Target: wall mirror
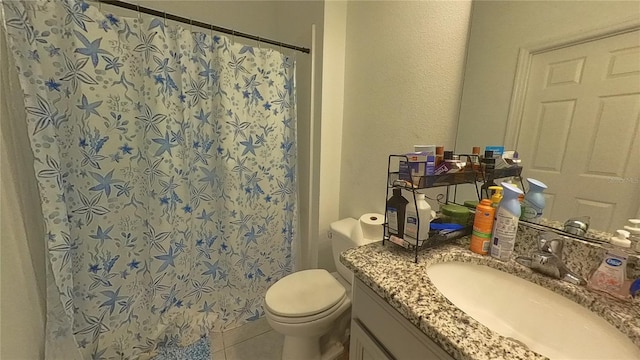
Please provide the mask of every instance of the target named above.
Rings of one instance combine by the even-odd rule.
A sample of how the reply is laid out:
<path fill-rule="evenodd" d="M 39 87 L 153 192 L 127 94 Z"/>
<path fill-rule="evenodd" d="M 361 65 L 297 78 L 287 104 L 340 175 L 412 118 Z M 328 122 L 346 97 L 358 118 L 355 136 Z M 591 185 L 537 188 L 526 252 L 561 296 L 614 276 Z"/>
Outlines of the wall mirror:
<path fill-rule="evenodd" d="M 567 219 L 579 216 L 591 216 L 591 229 L 612 232 L 623 227 L 629 218 L 640 218 L 640 3 L 624 1 L 474 1 L 471 22 L 471 28 L 456 144 L 456 152 L 469 152 L 473 146 L 501 145 L 518 151 L 522 160 L 524 178 L 530 177 L 543 181 L 547 185 L 544 217 L 554 221 L 560 228 Z"/>

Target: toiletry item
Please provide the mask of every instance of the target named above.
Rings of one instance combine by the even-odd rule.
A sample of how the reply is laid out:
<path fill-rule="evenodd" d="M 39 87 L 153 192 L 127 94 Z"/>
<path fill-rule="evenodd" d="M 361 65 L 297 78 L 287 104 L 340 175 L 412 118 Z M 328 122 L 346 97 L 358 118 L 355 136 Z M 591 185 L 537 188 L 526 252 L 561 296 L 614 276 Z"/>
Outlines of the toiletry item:
<path fill-rule="evenodd" d="M 485 151 L 484 157 L 483 157 L 481 165 L 485 173 L 492 173 L 495 168 L 495 159 L 493 156 L 493 152 L 491 151 Z M 491 184 L 494 185 L 496 184 Z"/>
<path fill-rule="evenodd" d="M 488 189 L 493 192 L 491 196 L 492 207 L 496 208 L 500 205 L 499 204 L 503 197 L 502 193 L 503 189 L 502 187 L 498 186 L 490 186 Z"/>
<path fill-rule="evenodd" d="M 432 236 L 430 242 L 431 246 L 436 246 L 447 243 L 454 240 L 470 234 L 472 230 L 471 231 L 471 226 L 467 226 L 461 228 L 457 230 L 449 231 L 441 231 Z"/>
<path fill-rule="evenodd" d="M 434 155 L 435 157 L 436 151 L 436 145 L 414 145 L 414 152 L 424 152 L 428 154 L 429 155 Z"/>
<path fill-rule="evenodd" d="M 502 156 L 504 152 L 504 146 L 486 146 L 485 149 L 485 153 L 488 151 L 492 151 L 494 157 L 502 157 Z"/>
<path fill-rule="evenodd" d="M 413 152 L 411 153 L 406 153 L 407 161 L 403 160 L 400 161 L 399 177 L 403 180 L 411 181 L 418 186 L 424 186 L 424 180 L 422 177 L 429 175 L 433 175 L 435 170 L 435 154 L 428 152 Z"/>
<path fill-rule="evenodd" d="M 445 162 L 447 160 L 453 160 L 453 151 L 444 151 L 444 158 Z"/>
<path fill-rule="evenodd" d="M 389 235 L 394 235 L 401 238 L 403 236 L 406 210 L 408 200 L 402 196 L 402 190 L 398 188 L 393 188 L 393 195 L 387 200 L 386 209 Z"/>
<path fill-rule="evenodd" d="M 630 233 L 629 239 L 632 243 L 631 245 L 631 249 L 637 252 L 640 252 L 640 219 L 629 219 L 629 224 L 624 226 L 624 229 Z"/>
<path fill-rule="evenodd" d="M 508 261 L 513 252 L 518 225 L 518 222 L 521 212 L 520 204 L 518 200 L 518 196 L 523 193 L 520 189 L 506 183 L 502 183 L 503 193 L 503 197 L 496 211 L 495 221 L 492 233 L 491 256 L 502 261 Z"/>
<path fill-rule="evenodd" d="M 470 211 L 468 208 L 455 204 L 447 204 L 440 207 L 442 221 L 446 223 L 456 223 L 465 226 L 469 225 Z"/>
<path fill-rule="evenodd" d="M 492 205 L 491 199 L 483 199 L 477 206 L 473 226 L 473 230 L 471 238 L 470 251 L 483 255 L 487 254 L 490 247 L 495 213 L 495 209 Z"/>
<path fill-rule="evenodd" d="M 465 202 L 464 200 L 463 206 L 464 206 L 470 209 L 476 209 L 479 203 L 477 200 L 466 200 Z"/>
<path fill-rule="evenodd" d="M 631 284 L 630 289 L 630 295 L 635 298 L 636 297 L 640 296 L 640 278 L 638 278 Z"/>
<path fill-rule="evenodd" d="M 473 171 L 479 171 L 481 170 L 480 159 L 480 147 L 473 147 L 472 150 L 472 155 L 470 158 L 471 166 Z"/>
<path fill-rule="evenodd" d="M 628 255 L 627 250 L 630 246 L 631 242 L 627 239 L 629 232 L 622 230 L 617 230 L 615 235 L 610 239 L 610 246 L 607 246 L 607 252 L 600 265 L 591 275 L 587 283 L 587 287 L 593 290 L 604 292 L 622 300 L 628 300 L 630 296 L 629 291 L 629 282 L 626 277 L 626 271 Z"/>
<path fill-rule="evenodd" d="M 510 166 L 519 166 L 521 163 L 521 159 L 519 159 L 519 155 L 517 151 L 513 150 L 508 150 L 510 151 L 505 151 L 502 156 L 503 160 Z"/>
<path fill-rule="evenodd" d="M 427 202 L 425 194 L 416 194 L 415 204 L 410 201 L 406 208 L 404 231 L 404 240 L 416 246 L 420 240 L 420 242 L 428 239 L 429 237 L 430 222 L 434 219 L 436 214 L 431 208 L 430 204 Z"/>
<path fill-rule="evenodd" d="M 458 160 L 451 159 L 447 159 L 438 166 L 435 170 L 435 171 L 434 175 L 449 174 L 451 174 L 459 172 L 463 170 L 464 168 L 463 164 Z"/>
<path fill-rule="evenodd" d="M 436 146 L 436 151 L 435 166 L 437 169 L 444 160 L 444 146 Z"/>
<path fill-rule="evenodd" d="M 520 219 L 535 223 L 539 223 L 542 217 L 545 204 L 545 199 L 543 192 L 547 187 L 544 183 L 538 180 L 530 178 L 526 178 L 529 185 L 529 190 L 524 197 L 523 204 L 523 211 Z"/>
<path fill-rule="evenodd" d="M 465 226 L 459 224 L 451 223 L 446 223 L 432 222 L 430 225 L 430 230 L 433 231 L 438 231 L 445 230 L 445 232 L 457 230 L 464 228 Z"/>

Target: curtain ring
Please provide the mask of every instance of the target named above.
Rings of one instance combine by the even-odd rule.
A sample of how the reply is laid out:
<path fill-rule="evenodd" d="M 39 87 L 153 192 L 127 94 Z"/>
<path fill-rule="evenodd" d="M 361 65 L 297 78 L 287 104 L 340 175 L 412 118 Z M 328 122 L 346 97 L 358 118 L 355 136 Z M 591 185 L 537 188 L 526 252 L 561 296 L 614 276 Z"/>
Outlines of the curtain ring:
<path fill-rule="evenodd" d="M 137 16 L 140 23 L 141 21 L 141 16 L 140 7 L 138 2 L 136 2 Z"/>
<path fill-rule="evenodd" d="M 260 37 L 258 35 L 257 37 L 257 41 L 258 49 L 261 49 Z"/>
<path fill-rule="evenodd" d="M 191 17 L 189 20 L 190 28 L 190 32 L 194 33 L 193 32 L 193 21 Z"/>
<path fill-rule="evenodd" d="M 236 30 L 232 29 L 232 44 L 235 45 L 235 31 Z"/>
<path fill-rule="evenodd" d="M 100 12 L 102 12 L 101 7 L 102 2 L 101 0 L 97 0 L 98 2 L 99 13 Z"/>
<path fill-rule="evenodd" d="M 164 25 L 166 29 L 167 26 L 167 14 L 165 10 L 164 15 Z"/>

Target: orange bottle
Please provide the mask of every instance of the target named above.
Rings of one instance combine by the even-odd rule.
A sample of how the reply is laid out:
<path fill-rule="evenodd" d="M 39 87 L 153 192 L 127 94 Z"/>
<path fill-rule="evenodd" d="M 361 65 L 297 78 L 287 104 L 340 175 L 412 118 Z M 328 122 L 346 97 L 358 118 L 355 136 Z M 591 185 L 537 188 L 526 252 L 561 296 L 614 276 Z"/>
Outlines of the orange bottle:
<path fill-rule="evenodd" d="M 485 256 L 488 252 L 491 244 L 491 238 L 495 212 L 496 209 L 492 206 L 491 200 L 487 199 L 483 199 L 477 206 L 474 221 L 470 247 L 471 251 Z"/>

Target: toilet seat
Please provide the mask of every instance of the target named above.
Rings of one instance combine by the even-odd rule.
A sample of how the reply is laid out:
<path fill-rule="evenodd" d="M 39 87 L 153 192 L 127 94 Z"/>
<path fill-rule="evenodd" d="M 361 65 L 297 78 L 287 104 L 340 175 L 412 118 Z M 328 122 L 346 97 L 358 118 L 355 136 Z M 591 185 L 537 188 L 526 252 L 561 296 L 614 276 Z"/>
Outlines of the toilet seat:
<path fill-rule="evenodd" d="M 275 320 L 286 323 L 303 323 L 327 316 L 339 308 L 348 299 L 345 287 L 327 271 L 323 269 L 312 269 L 293 273 L 279 280 L 268 289 L 265 296 L 265 310 L 269 312 Z"/>
<path fill-rule="evenodd" d="M 274 321 L 284 324 L 297 325 L 299 324 L 310 323 L 314 321 L 323 319 L 328 317 L 335 312 L 340 311 L 340 309 L 346 306 L 349 307 L 351 306 L 351 300 L 346 296 L 329 309 L 320 313 L 309 316 L 297 317 L 286 317 L 275 315 L 266 309 L 269 317 Z"/>

